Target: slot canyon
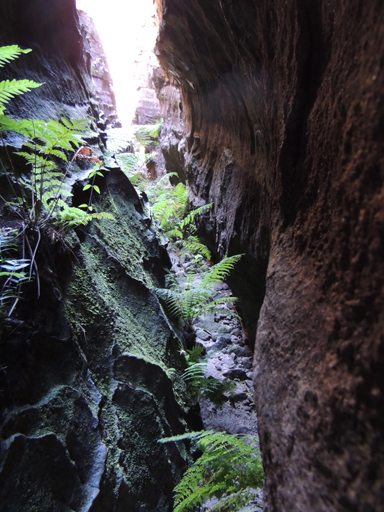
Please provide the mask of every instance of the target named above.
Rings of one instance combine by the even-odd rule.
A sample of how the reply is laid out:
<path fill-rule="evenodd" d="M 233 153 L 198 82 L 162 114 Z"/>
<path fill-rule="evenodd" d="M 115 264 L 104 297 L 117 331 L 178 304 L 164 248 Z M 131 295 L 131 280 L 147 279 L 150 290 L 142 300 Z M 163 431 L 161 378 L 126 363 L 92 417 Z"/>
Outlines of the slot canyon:
<path fill-rule="evenodd" d="M 252 357 L 253 392 L 264 472 L 264 512 L 384 512 L 384 3 L 379 0 L 156 0 L 157 37 L 154 52 L 158 60 L 152 78 L 163 120 L 159 140 L 164 166 L 187 185 L 190 206 L 214 205 L 199 218 L 197 230 L 217 261 L 227 255 L 245 254 L 227 281 L 238 301 L 237 309 Z M 179 339 L 166 317 L 153 288 L 164 286 L 165 270 L 171 266 L 169 255 L 145 201 L 111 156 L 104 157 L 105 178 L 98 181 L 98 206 L 116 220 L 82 226 L 64 237 L 48 229 L 28 233 L 40 250 L 35 254 L 41 292 L 37 298 L 35 282 L 25 284 L 24 296 L 11 316 L 0 317 L 0 512 L 167 512 L 173 510 L 172 493 L 188 464 L 187 448 L 180 443 L 159 444 L 158 439 L 191 431 L 198 420 L 186 406 L 182 379 L 171 379 L 169 369 L 182 370 Z M 2 0 L 0 7 L 0 46 L 15 45 L 33 50 L 0 68 L 0 81 L 26 78 L 45 84 L 7 103 L 7 114 L 20 119 L 91 119 L 85 138 L 101 159 L 106 148 L 106 128 L 119 125 L 108 68 L 93 55 L 99 43 L 72 0 Z M 8 204 L 7 157 L 10 151 L 20 151 L 20 137 L 6 135 L 0 148 L 0 228 L 20 228 L 20 220 Z M 83 178 L 72 173 L 72 205 L 84 203 Z M 15 167 L 22 165 L 16 155 L 12 160 Z"/>

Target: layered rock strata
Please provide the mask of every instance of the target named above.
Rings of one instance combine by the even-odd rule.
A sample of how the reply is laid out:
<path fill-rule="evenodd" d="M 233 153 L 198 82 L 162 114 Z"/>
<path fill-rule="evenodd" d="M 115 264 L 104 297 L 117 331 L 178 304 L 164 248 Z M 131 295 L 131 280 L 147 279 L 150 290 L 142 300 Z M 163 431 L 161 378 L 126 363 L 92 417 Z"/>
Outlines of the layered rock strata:
<path fill-rule="evenodd" d="M 209 218 L 205 218 L 200 230 L 218 254 L 248 253 L 232 283 L 235 295 L 240 295 L 250 343 L 255 343 L 254 382 L 261 444 L 266 476 L 266 499 L 268 511 L 384 511 L 383 496 L 384 359 L 383 292 L 384 263 L 383 154 L 384 77 L 382 70 L 384 11 L 382 0 L 367 2 L 344 0 L 339 2 L 317 1 L 213 0 L 157 0 L 160 29 L 156 52 L 169 79 L 179 86 L 182 95 L 187 142 L 185 170 L 194 203 L 215 202 Z"/>

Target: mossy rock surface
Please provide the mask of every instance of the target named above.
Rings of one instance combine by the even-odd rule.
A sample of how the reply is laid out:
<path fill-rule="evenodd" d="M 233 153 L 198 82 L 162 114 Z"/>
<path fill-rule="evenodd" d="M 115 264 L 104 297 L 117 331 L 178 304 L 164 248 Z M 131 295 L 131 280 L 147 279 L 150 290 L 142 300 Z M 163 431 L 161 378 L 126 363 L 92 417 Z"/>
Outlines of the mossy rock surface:
<path fill-rule="evenodd" d="M 1 365 L 7 369 L 0 372 L 2 396 L 0 482 L 1 509 L 5 512 L 45 511 L 76 512 L 84 511 L 103 512 L 119 510 L 140 511 L 167 511 L 172 509 L 172 490 L 184 467 L 186 455 L 174 446 L 159 444 L 157 439 L 183 432 L 185 428 L 181 378 L 171 383 L 167 369 L 181 367 L 177 340 L 164 317 L 152 287 L 163 283 L 163 267 L 168 264 L 167 254 L 157 241 L 150 218 L 146 217 L 141 200 L 124 174 L 113 168 L 106 176 L 96 209 L 110 212 L 117 219 L 97 222 L 86 228 L 79 228 L 68 237 L 63 245 L 52 245 L 44 235 L 37 262 L 40 269 L 42 294 L 37 300 L 33 284 L 15 317 L 3 322 L 0 341 Z"/>

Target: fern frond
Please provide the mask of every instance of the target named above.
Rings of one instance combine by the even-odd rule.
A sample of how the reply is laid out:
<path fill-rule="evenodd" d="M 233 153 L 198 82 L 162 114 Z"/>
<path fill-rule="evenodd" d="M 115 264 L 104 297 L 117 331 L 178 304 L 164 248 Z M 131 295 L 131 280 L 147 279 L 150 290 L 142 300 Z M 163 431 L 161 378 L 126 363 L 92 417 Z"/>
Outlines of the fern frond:
<path fill-rule="evenodd" d="M 186 358 L 188 363 L 197 363 L 204 352 L 205 348 L 201 345 L 197 344 L 192 349 L 188 350 L 187 349 L 187 353 Z"/>
<path fill-rule="evenodd" d="M 36 173 L 37 173 L 42 169 L 49 171 L 49 170 L 53 171 L 56 167 L 57 166 L 53 163 L 55 162 L 50 161 L 45 158 L 40 156 L 41 155 L 27 153 L 25 152 L 15 152 L 15 154 L 21 156 L 31 165 L 32 165 Z"/>
<path fill-rule="evenodd" d="M 5 63 L 8 63 L 13 60 L 17 58 L 23 53 L 28 53 L 32 51 L 31 49 L 21 49 L 19 46 L 15 45 L 11 45 L 7 46 L 4 46 L 0 47 L 0 67 L 3 67 Z"/>
<path fill-rule="evenodd" d="M 207 365 L 207 361 L 202 361 L 204 362 L 197 362 L 192 364 L 184 371 L 183 376 L 184 380 L 189 381 L 204 378 L 204 371 Z"/>
<path fill-rule="evenodd" d="M 89 127 L 88 120 L 86 119 L 74 119 L 72 118 L 69 120 L 63 117 L 59 120 L 64 126 L 73 132 L 82 132 L 86 131 Z"/>
<path fill-rule="evenodd" d="M 236 255 L 230 257 L 226 257 L 218 263 L 212 266 L 205 274 L 202 281 L 203 286 L 209 286 L 215 283 L 222 282 L 229 274 L 233 269 L 237 262 L 241 259 L 244 254 Z"/>
<path fill-rule="evenodd" d="M 10 81 L 6 80 L 0 82 L 0 115 L 2 115 L 5 109 L 5 105 L 14 97 L 25 93 L 29 91 L 34 88 L 40 87 L 42 84 L 29 80 L 17 80 L 15 79 Z"/>
<path fill-rule="evenodd" d="M 143 125 L 138 127 L 134 132 L 134 136 L 139 144 L 145 148 L 150 145 L 156 145 L 159 143 L 154 140 L 158 137 L 161 126 L 161 124 L 157 124 L 153 125 Z"/>
<path fill-rule="evenodd" d="M 212 259 L 211 258 L 211 253 L 205 244 L 201 243 L 197 237 L 191 236 L 184 240 L 178 240 L 176 243 L 181 247 L 183 251 L 186 251 L 192 254 L 200 254 L 208 260 Z M 176 228 L 172 233 L 176 235 L 180 233 Z M 168 235 L 169 237 L 169 232 Z"/>
<path fill-rule="evenodd" d="M 176 237 L 181 238 L 183 237 L 183 233 L 176 228 L 172 230 L 166 232 L 166 234 L 169 238 Z"/>
<path fill-rule="evenodd" d="M 170 316 L 177 319 L 184 319 L 185 314 L 182 303 L 180 301 L 180 293 L 176 291 L 168 289 L 163 289 L 155 288 L 155 291 L 158 296 L 159 297 L 164 300 L 168 308 Z"/>
<path fill-rule="evenodd" d="M 17 250 L 17 245 L 15 242 L 18 234 L 16 230 L 9 228 L 1 228 L 0 233 L 0 310 L 4 308 L 9 299 L 17 299 L 20 294 L 20 285 L 25 281 L 29 281 L 29 275 L 23 270 L 30 265 L 30 260 L 21 258 L 17 259 L 10 259 L 9 256 Z"/>
<path fill-rule="evenodd" d="M 42 155 L 45 155 L 54 156 L 66 162 L 68 161 L 67 157 L 63 151 L 56 149 L 48 149 L 46 146 L 35 143 L 30 143 L 28 142 L 23 144 L 23 146 L 27 147 L 37 152 Z"/>
<path fill-rule="evenodd" d="M 206 431 L 194 432 L 160 440 L 161 443 L 183 441 L 188 439 L 197 442 L 198 448 L 202 451 L 202 455 L 185 473 L 181 481 L 175 488 L 175 505 L 174 512 L 186 512 L 201 504 L 203 500 L 214 496 L 224 499 L 214 506 L 215 512 L 237 510 L 233 507 L 235 503 L 241 506 L 249 500 L 253 489 L 261 487 L 263 483 L 263 473 L 260 453 L 257 446 L 257 439 L 251 436 L 241 437 L 220 432 Z"/>
<path fill-rule="evenodd" d="M 179 229 L 183 229 L 194 222 L 196 216 L 202 213 L 213 206 L 213 203 L 208 203 L 210 204 L 204 205 L 196 209 L 191 211 L 179 224 Z"/>
<path fill-rule="evenodd" d="M 228 506 L 228 502 L 226 498 L 232 495 L 242 493 L 247 488 L 256 488 L 262 486 L 263 478 L 260 454 L 257 448 L 255 440 L 249 437 L 243 438 L 221 432 L 210 432 L 203 434 L 199 433 L 195 438 L 202 455 L 184 475 L 181 481 L 175 488 L 175 505 L 174 512 L 186 512 L 201 504 L 203 500 L 214 496 L 225 499 L 223 506 Z M 225 510 L 218 505 L 216 511 Z M 182 436 L 177 436 L 176 440 L 182 440 Z"/>
<path fill-rule="evenodd" d="M 0 117 L 0 131 L 13 131 L 17 133 L 21 134 L 28 138 L 34 137 L 33 136 L 32 126 L 29 120 L 16 120 L 9 117 L 9 116 L 4 115 Z"/>
<path fill-rule="evenodd" d="M 82 210 L 76 207 L 70 207 L 64 203 L 65 207 L 62 211 L 56 213 L 55 216 L 64 227 L 68 228 L 83 225 L 87 225 L 91 220 L 96 219 L 103 219 L 116 220 L 111 214 L 105 212 L 93 213 L 89 213 Z M 63 205 L 63 203 L 60 204 Z"/>

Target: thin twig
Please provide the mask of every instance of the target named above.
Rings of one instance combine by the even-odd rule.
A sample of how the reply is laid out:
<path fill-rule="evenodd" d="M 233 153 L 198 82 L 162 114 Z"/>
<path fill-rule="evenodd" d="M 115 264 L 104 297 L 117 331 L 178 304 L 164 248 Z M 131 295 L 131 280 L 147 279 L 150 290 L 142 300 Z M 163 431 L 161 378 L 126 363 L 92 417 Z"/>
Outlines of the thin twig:
<path fill-rule="evenodd" d="M 40 296 L 40 284 L 39 273 L 37 265 L 35 258 L 36 257 L 36 253 L 38 249 L 41 238 L 41 233 L 39 229 L 37 229 L 38 235 L 38 240 L 35 247 L 34 251 L 32 251 L 32 247 L 31 246 L 28 237 L 26 237 L 26 240 L 30 251 L 31 257 L 30 272 L 29 279 L 31 279 L 32 275 L 32 266 L 34 266 L 35 267 L 37 283 L 37 298 L 41 297 Z"/>

